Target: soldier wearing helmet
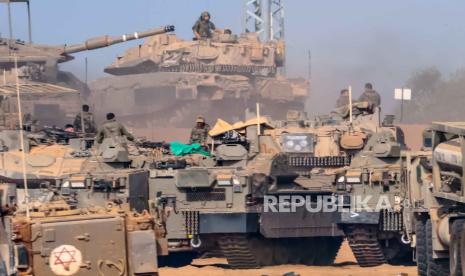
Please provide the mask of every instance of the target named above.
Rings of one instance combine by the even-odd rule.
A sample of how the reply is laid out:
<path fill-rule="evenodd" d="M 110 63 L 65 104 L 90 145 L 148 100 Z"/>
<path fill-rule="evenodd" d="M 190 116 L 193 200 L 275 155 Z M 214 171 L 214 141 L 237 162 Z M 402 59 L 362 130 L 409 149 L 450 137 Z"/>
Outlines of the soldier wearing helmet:
<path fill-rule="evenodd" d="M 209 21 L 211 17 L 209 12 L 205 11 L 201 15 L 192 28 L 192 29 L 197 40 L 210 38 L 212 37 L 212 33 L 216 28 L 213 22 Z"/>
<path fill-rule="evenodd" d="M 373 87 L 371 83 L 366 83 L 365 86 L 365 90 L 359 98 L 359 101 L 362 102 L 369 102 L 371 106 L 371 108 L 374 108 L 380 106 L 381 102 L 381 98 L 379 94 L 374 90 L 373 91 Z"/>
<path fill-rule="evenodd" d="M 104 139 L 109 138 L 117 139 L 118 138 L 124 137 L 128 140 L 130 141 L 134 141 L 135 139 L 133 135 L 129 132 L 126 129 L 124 125 L 116 121 L 114 113 L 107 113 L 106 116 L 107 122 L 103 123 L 97 135 L 97 142 L 98 144 L 102 144 L 104 140 Z"/>
<path fill-rule="evenodd" d="M 190 144 L 194 143 L 198 143 L 202 145 L 206 146 L 209 130 L 210 132 L 210 126 L 205 122 L 205 118 L 204 117 L 199 115 L 196 120 L 196 124 L 192 129 L 189 141 Z"/>
<path fill-rule="evenodd" d="M 336 108 L 344 107 L 348 107 L 349 103 L 349 90 L 347 89 L 343 89 L 340 91 L 340 95 L 338 99 L 337 100 L 336 104 Z"/>
<path fill-rule="evenodd" d="M 94 118 L 93 114 L 90 111 L 90 107 L 87 105 L 82 105 L 82 112 L 77 114 L 74 120 L 73 126 L 75 131 L 80 132 L 84 132 L 90 134 L 95 134 L 97 131 L 97 127 Z M 84 126 L 84 130 L 81 125 L 81 124 L 83 120 Z M 82 120 L 81 117 L 81 113 L 82 113 L 84 119 Z"/>

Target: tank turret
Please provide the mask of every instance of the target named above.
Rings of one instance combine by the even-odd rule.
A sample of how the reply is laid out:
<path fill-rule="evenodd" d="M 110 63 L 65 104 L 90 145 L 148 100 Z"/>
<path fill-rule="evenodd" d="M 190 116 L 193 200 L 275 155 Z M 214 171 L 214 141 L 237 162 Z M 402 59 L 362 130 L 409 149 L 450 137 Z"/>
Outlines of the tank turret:
<path fill-rule="evenodd" d="M 23 92 L 32 92 L 22 99 L 24 107 L 23 112 L 29 113 L 38 121 L 41 126 L 51 126 L 55 125 L 62 126 L 66 123 L 70 123 L 79 111 L 82 103 L 81 94 L 84 99 L 89 95 L 89 89 L 87 85 L 71 73 L 59 70 L 58 64 L 69 61 L 74 58 L 71 54 L 110 46 L 115 44 L 174 31 L 174 26 L 166 26 L 141 32 L 136 32 L 119 36 L 101 36 L 89 39 L 83 43 L 79 44 L 53 46 L 28 43 L 19 40 L 0 38 L 0 83 L 3 84 L 0 88 L 2 108 L 3 113 L 0 117 L 0 127 L 9 128 L 3 121 L 11 121 L 8 116 L 15 110 L 6 110 L 4 106 L 12 106 L 5 104 L 9 101 L 16 102 L 11 92 L 15 91 L 16 73 L 18 74 Z M 17 62 L 17 71 L 15 67 L 15 58 Z"/>

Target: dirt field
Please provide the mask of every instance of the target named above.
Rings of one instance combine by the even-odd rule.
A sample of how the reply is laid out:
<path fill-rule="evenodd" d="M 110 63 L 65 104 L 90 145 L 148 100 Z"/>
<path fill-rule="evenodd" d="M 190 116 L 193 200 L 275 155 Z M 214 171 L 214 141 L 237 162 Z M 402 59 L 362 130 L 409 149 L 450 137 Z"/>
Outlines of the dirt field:
<path fill-rule="evenodd" d="M 286 265 L 247 270 L 236 270 L 228 269 L 226 260 L 216 258 L 195 260 L 193 265 L 179 268 L 161 268 L 160 272 L 160 276 L 225 276 L 282 276 L 287 273 L 295 273 L 294 275 L 290 274 L 289 276 L 299 275 L 302 276 L 318 276 L 316 275 L 329 276 L 349 275 L 356 276 L 382 276 L 387 275 L 398 276 L 417 275 L 415 266 L 393 266 L 387 265 L 371 268 L 361 268 L 357 265 L 348 245 L 344 243 L 339 253 L 334 266 L 326 267 L 316 267 L 300 265 Z"/>

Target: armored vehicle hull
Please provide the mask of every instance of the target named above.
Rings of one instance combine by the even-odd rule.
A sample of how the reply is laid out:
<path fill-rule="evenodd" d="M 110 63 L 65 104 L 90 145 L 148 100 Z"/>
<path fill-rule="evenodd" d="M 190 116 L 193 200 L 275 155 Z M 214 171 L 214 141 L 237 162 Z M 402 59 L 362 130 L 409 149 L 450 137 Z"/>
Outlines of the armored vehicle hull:
<path fill-rule="evenodd" d="M 209 118 L 224 118 L 231 121 L 242 119 L 244 109 L 254 109 L 257 102 L 261 103 L 266 114 L 278 118 L 283 118 L 288 110 L 303 110 L 307 96 L 307 85 L 305 80 L 301 79 L 269 78 L 261 78 L 251 79 L 245 76 L 200 73 L 168 72 L 161 72 L 102 78 L 91 83 L 90 85 L 92 92 L 88 100 L 98 107 L 96 115 L 102 118 L 108 112 L 118 110 L 118 118 L 128 124 L 135 127 L 163 126 L 188 127 L 192 126 L 192 119 L 199 114 L 204 114 Z"/>
<path fill-rule="evenodd" d="M 147 213 L 135 213 L 116 207 L 89 210 L 85 209 L 61 209 L 66 205 L 56 202 L 43 203 L 38 210 L 31 210 L 29 217 L 22 213 L 17 213 L 2 219 L 6 227 L 0 229 L 3 236 L 0 242 L 0 266 L 6 271 L 5 275 L 96 275 L 102 274 L 115 275 L 158 275 L 157 256 L 160 252 L 157 249 L 160 237 L 156 230 L 154 217 Z"/>
<path fill-rule="evenodd" d="M 333 262 L 341 244 L 343 233 L 337 225 L 339 218 L 339 212 L 329 212 L 318 206 L 318 197 L 333 195 L 332 183 L 335 177 L 314 174 L 309 178 L 310 168 L 317 166 L 328 171 L 335 167 L 344 166 L 344 158 L 329 158 L 324 151 L 314 158 L 313 143 L 324 135 L 302 133 L 303 129 L 299 128 L 286 139 L 280 136 L 291 129 L 275 129 L 263 119 L 259 122 L 261 129 L 257 129 L 257 119 L 242 123 L 219 130 L 216 125 L 210 133 L 214 142 L 213 157 L 206 157 L 196 165 L 177 168 L 152 168 L 150 175 L 150 194 L 156 202 L 161 202 L 173 209 L 167 220 L 169 247 L 170 251 L 189 250 L 213 253 L 219 253 L 227 258 L 229 264 L 236 268 L 248 268 L 280 264 L 299 263 L 311 265 L 328 265 Z M 308 143 L 304 150 L 312 162 L 304 163 L 284 147 L 286 141 L 295 140 L 306 137 Z M 301 205 L 289 205 L 293 198 L 299 198 Z M 287 205 L 289 209 L 281 209 L 280 205 Z M 318 251 L 303 249 L 317 247 Z M 224 121 L 217 126 L 226 126 Z M 314 210 L 309 210 L 308 204 Z"/>

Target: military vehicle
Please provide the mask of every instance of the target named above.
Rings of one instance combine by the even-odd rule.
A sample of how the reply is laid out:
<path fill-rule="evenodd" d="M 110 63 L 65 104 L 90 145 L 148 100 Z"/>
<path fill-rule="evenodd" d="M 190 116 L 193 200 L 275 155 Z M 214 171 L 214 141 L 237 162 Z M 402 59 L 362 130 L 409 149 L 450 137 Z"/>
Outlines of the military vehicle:
<path fill-rule="evenodd" d="M 32 189 L 29 197 L 44 197 L 43 190 L 49 187 L 53 187 L 66 194 L 69 198 L 68 204 L 85 207 L 91 204 L 103 206 L 107 200 L 111 200 L 129 202 L 131 207 L 141 212 L 149 207 L 148 198 L 140 199 L 140 193 L 147 189 L 148 177 L 148 172 L 142 168 L 145 161 L 150 158 L 151 154 L 138 154 L 136 149 L 133 156 L 126 144 L 111 138 L 107 138 L 98 146 L 92 146 L 93 138 L 77 138 L 72 136 L 64 138 L 48 137 L 41 134 L 31 134 L 26 132 L 24 158 L 20 143 L 20 131 L 1 131 L 0 136 L 0 144 L 2 148 L 0 155 L 0 178 L 2 182 L 15 184 L 19 188 L 24 189 L 24 178 Z M 53 136 L 59 132 L 55 129 Z M 65 136 L 69 134 L 64 131 Z M 23 159 L 25 164 L 23 169 Z"/>
<path fill-rule="evenodd" d="M 149 172 L 141 169 L 135 158 L 130 158 L 127 147 L 111 138 L 106 138 L 98 149 L 89 148 L 89 141 L 85 138 L 66 138 L 53 137 L 53 144 L 38 133 L 26 138 L 34 144 L 27 144 L 24 160 L 19 145 L 19 131 L 1 131 L 0 135 L 4 151 L 0 153 L 2 162 L 0 192 L 0 213 L 6 225 L 1 227 L 0 254 L 3 260 L 0 264 L 8 272 L 28 273 L 35 275 L 100 275 L 107 273 L 111 275 L 157 275 L 157 255 L 167 255 L 165 211 L 147 197 Z M 55 137 L 59 132 L 55 129 L 53 133 Z M 26 163 L 23 170 L 23 159 Z M 61 143 L 55 141 L 66 141 Z M 63 255 L 64 259 L 59 259 Z"/>
<path fill-rule="evenodd" d="M 408 234 L 416 253 L 417 266 L 419 275 L 462 275 L 465 270 L 465 242 L 464 235 L 465 209 L 464 180 L 463 175 L 464 169 L 463 154 L 465 150 L 465 122 L 434 122 L 424 138 L 424 152 L 407 152 L 405 160 L 405 174 L 407 194 L 407 200 L 404 211 L 404 220 Z"/>
<path fill-rule="evenodd" d="M 210 132 L 212 137 L 213 157 L 201 157 L 194 166 L 183 165 L 175 159 L 162 161 L 172 166 L 151 166 L 150 196 L 156 196 L 155 201 L 162 202 L 174 210 L 167 219 L 168 238 L 170 251 L 191 250 L 214 252 L 220 250 L 232 267 L 247 268 L 273 264 L 300 263 L 315 265 L 332 264 L 342 241 L 343 231 L 337 226 L 341 215 L 335 210 L 328 212 L 318 210 L 319 198 L 325 196 L 332 197 L 336 191 L 335 183 L 337 170 L 350 165 L 352 156 L 363 149 L 368 138 L 367 130 L 375 131 L 379 126 L 378 113 L 371 114 L 368 103 L 358 103 L 356 110 L 360 116 L 353 118 L 352 123 L 343 115 L 322 116 L 314 120 L 308 120 L 299 112 L 290 112 L 287 121 L 269 121 L 263 118 L 232 125 L 220 120 Z M 288 209 L 284 212 L 274 211 L 267 207 L 275 198 L 280 206 L 295 206 L 293 210 Z M 311 212 L 303 205 L 303 201 L 292 201 L 309 199 L 308 204 L 317 211 Z M 306 248 L 319 248 L 317 252 Z"/>
<path fill-rule="evenodd" d="M 121 110 L 119 118 L 134 126 L 144 127 L 152 125 L 170 125 L 178 127 L 190 126 L 193 117 L 201 113 L 212 118 L 222 118 L 238 121 L 242 116 L 242 110 L 254 107 L 256 102 L 262 103 L 271 115 L 278 118 L 283 118 L 288 109 L 302 110 L 308 94 L 308 82 L 302 79 L 288 79 L 281 76 L 276 72 L 284 65 L 284 42 L 260 42 L 256 33 L 246 33 L 239 36 L 232 34 L 230 30 L 218 30 L 211 39 L 190 41 L 180 39 L 173 33 L 150 38 L 137 47 L 129 49 L 111 65 L 105 68 L 105 72 L 117 76 L 102 78 L 92 83 L 92 102 L 99 106 L 111 102 L 111 108 Z M 100 110 L 103 115 L 109 111 L 109 106 Z"/>
<path fill-rule="evenodd" d="M 353 253 L 360 266 L 366 267 L 380 265 L 386 263 L 395 264 L 412 262 L 412 254 L 409 241 L 405 239 L 402 212 L 402 205 L 405 191 L 401 175 L 401 150 L 406 150 L 403 131 L 391 123 L 394 118 L 388 115 L 389 119 L 382 122 L 378 121 L 378 126 L 371 130 L 364 127 L 364 123 L 360 122 L 359 126 L 363 131 L 365 141 L 362 148 L 352 156 L 351 164 L 337 172 L 337 178 L 334 184 L 338 194 L 346 196 L 347 202 L 339 224 L 343 229 Z"/>
<path fill-rule="evenodd" d="M 110 203 L 105 207 L 74 208 L 58 197 L 39 202 L 33 202 L 28 206 L 29 212 L 24 208 L 20 208 L 13 213 L 7 214 L 2 214 L 2 224 L 0 228 L 0 272 L 4 275 L 158 275 L 157 255 L 163 253 L 159 250 L 166 243 L 159 230 L 162 220 L 145 211 L 141 213 L 129 211 L 129 206 Z M 15 200 L 11 188 L 7 199 Z M 2 202 L 2 212 L 4 207 Z"/>
<path fill-rule="evenodd" d="M 74 59 L 71 54 L 83 51 L 96 49 L 127 41 L 151 36 L 173 31 L 173 25 L 160 28 L 118 36 L 103 36 L 92 38 L 81 44 L 54 46 L 34 44 L 14 39 L 0 38 L 0 67 L 3 85 L 0 91 L 1 106 L 5 115 L 2 121 L 10 121 L 10 114 L 16 112 L 16 75 L 20 80 L 20 91 L 22 95 L 23 113 L 29 113 L 42 125 L 56 125 L 63 126 L 65 122 L 70 122 L 79 111 L 82 101 L 79 92 L 85 97 L 88 93 L 88 87 L 78 79 L 70 73 L 59 70 L 58 64 Z M 15 69 L 15 59 L 17 63 L 17 69 Z"/>

